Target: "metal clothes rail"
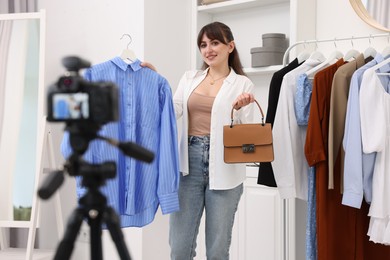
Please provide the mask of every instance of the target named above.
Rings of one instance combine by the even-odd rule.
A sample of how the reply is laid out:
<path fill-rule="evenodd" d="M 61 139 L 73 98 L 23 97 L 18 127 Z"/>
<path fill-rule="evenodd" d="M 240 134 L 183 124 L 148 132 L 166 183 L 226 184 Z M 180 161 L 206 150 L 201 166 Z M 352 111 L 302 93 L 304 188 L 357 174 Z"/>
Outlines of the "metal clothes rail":
<path fill-rule="evenodd" d="M 386 33 L 382 34 L 371 34 L 367 36 L 360 36 L 356 37 L 352 36 L 353 37 L 337 38 L 330 39 L 310 40 L 300 41 L 296 42 L 288 47 L 284 54 L 283 59 L 283 66 L 287 66 L 290 50 L 299 45 L 303 45 L 315 43 L 315 44 L 325 42 L 347 41 L 352 40 L 350 41 L 361 39 L 369 39 L 383 37 L 388 37 L 389 43 L 390 41 L 390 33 Z"/>

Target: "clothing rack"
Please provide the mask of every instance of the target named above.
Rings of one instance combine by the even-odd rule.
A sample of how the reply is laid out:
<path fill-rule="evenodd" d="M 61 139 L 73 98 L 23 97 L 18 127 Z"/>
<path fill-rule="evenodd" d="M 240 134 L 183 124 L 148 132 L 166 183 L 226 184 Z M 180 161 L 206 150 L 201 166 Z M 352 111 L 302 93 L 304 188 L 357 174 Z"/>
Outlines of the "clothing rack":
<path fill-rule="evenodd" d="M 350 41 L 361 39 L 369 39 L 383 37 L 388 37 L 388 41 L 390 42 L 390 33 L 386 33 L 382 34 L 371 34 L 367 36 L 363 36 L 353 37 L 355 36 L 350 37 L 342 38 L 326 39 L 316 40 L 318 39 L 312 40 L 299 41 L 289 46 L 285 52 L 283 58 L 283 66 L 286 66 L 288 61 L 289 55 L 291 49 L 299 45 L 303 45 L 315 43 L 315 44 L 324 42 L 328 42 L 345 41 L 352 40 Z"/>

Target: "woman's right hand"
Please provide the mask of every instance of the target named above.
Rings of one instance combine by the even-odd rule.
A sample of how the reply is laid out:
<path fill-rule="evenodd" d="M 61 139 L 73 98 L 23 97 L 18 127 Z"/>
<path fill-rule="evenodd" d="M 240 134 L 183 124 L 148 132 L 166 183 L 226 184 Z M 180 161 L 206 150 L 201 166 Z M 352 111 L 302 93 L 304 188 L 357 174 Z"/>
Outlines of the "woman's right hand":
<path fill-rule="evenodd" d="M 147 62 L 144 61 L 143 63 L 142 61 L 140 65 L 143 67 L 146 67 L 153 70 L 153 71 L 157 72 L 157 70 L 151 63 Z"/>

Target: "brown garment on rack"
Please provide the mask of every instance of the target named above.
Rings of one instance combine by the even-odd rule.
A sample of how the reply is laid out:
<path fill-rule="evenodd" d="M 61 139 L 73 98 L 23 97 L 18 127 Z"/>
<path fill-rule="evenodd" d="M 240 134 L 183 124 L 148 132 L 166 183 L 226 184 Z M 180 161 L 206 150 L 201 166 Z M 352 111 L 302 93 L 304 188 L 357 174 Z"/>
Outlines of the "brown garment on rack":
<path fill-rule="evenodd" d="M 331 90 L 329 122 L 328 160 L 329 174 L 328 183 L 328 189 L 334 189 L 334 167 L 336 159 L 339 154 L 341 155 L 340 166 L 340 172 L 343 173 L 344 165 L 344 159 L 345 155 L 344 150 L 342 147 L 342 141 L 344 133 L 344 129 L 347 107 L 347 103 L 350 83 L 353 73 L 359 68 L 365 64 L 364 57 L 361 53 L 356 59 L 345 64 L 338 68 L 334 75 Z M 342 193 L 343 185 L 343 174 L 340 174 L 341 182 L 341 188 L 340 192 Z"/>
<path fill-rule="evenodd" d="M 315 78 L 314 76 L 310 113 L 305 146 L 305 153 L 309 166 L 316 166 L 316 196 L 317 236 L 318 260 L 363 260 L 390 259 L 390 247 L 369 242 L 369 237 L 366 235 L 368 230 L 368 208 L 358 209 L 342 205 L 342 194 L 340 194 L 340 155 L 336 159 L 334 175 L 334 190 L 328 190 L 328 134 L 331 91 L 333 78 L 338 68 L 345 63 L 342 59 L 334 64 L 316 73 Z"/>
<path fill-rule="evenodd" d="M 335 178 L 336 181 L 334 190 L 328 190 L 328 163 L 327 159 L 328 153 L 328 134 L 330 105 L 331 89 L 334 75 L 338 68 L 344 64 L 344 60 L 341 59 L 334 64 L 316 73 L 314 77 L 310 110 L 305 147 L 305 153 L 309 166 L 316 166 L 316 202 L 317 224 L 317 238 L 318 260 L 323 260 L 344 259 L 342 260 L 354 259 L 355 247 L 355 240 L 356 210 L 341 205 L 341 195 L 339 191 L 339 178 Z M 339 163 L 338 159 L 335 163 Z"/>

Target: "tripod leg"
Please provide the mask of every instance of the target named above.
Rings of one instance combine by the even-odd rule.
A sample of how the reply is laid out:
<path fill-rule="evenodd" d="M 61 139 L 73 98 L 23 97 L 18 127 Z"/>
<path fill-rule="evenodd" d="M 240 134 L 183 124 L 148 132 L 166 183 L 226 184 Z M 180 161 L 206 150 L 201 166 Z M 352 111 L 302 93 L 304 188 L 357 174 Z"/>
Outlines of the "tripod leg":
<path fill-rule="evenodd" d="M 58 246 L 56 252 L 54 259 L 55 260 L 65 260 L 69 259 L 72 253 L 74 246 L 75 241 L 84 218 L 83 209 L 79 208 L 78 208 L 73 211 L 73 212 L 69 219 L 67 226 L 66 231 L 62 240 Z"/>
<path fill-rule="evenodd" d="M 113 242 L 114 242 L 121 260 L 131 260 L 131 258 L 128 250 L 126 246 L 123 234 L 120 227 L 120 222 L 119 218 L 112 207 L 107 207 L 105 211 L 105 213 L 103 217 L 103 220 L 106 224 L 112 238 Z"/>
<path fill-rule="evenodd" d="M 96 211 L 98 213 L 92 216 L 90 215 L 89 214 L 88 221 L 90 227 L 91 251 L 91 259 L 96 260 L 101 260 L 103 259 L 102 252 L 102 243 L 101 239 L 102 231 L 101 226 L 102 222 L 102 218 L 98 212 Z"/>

